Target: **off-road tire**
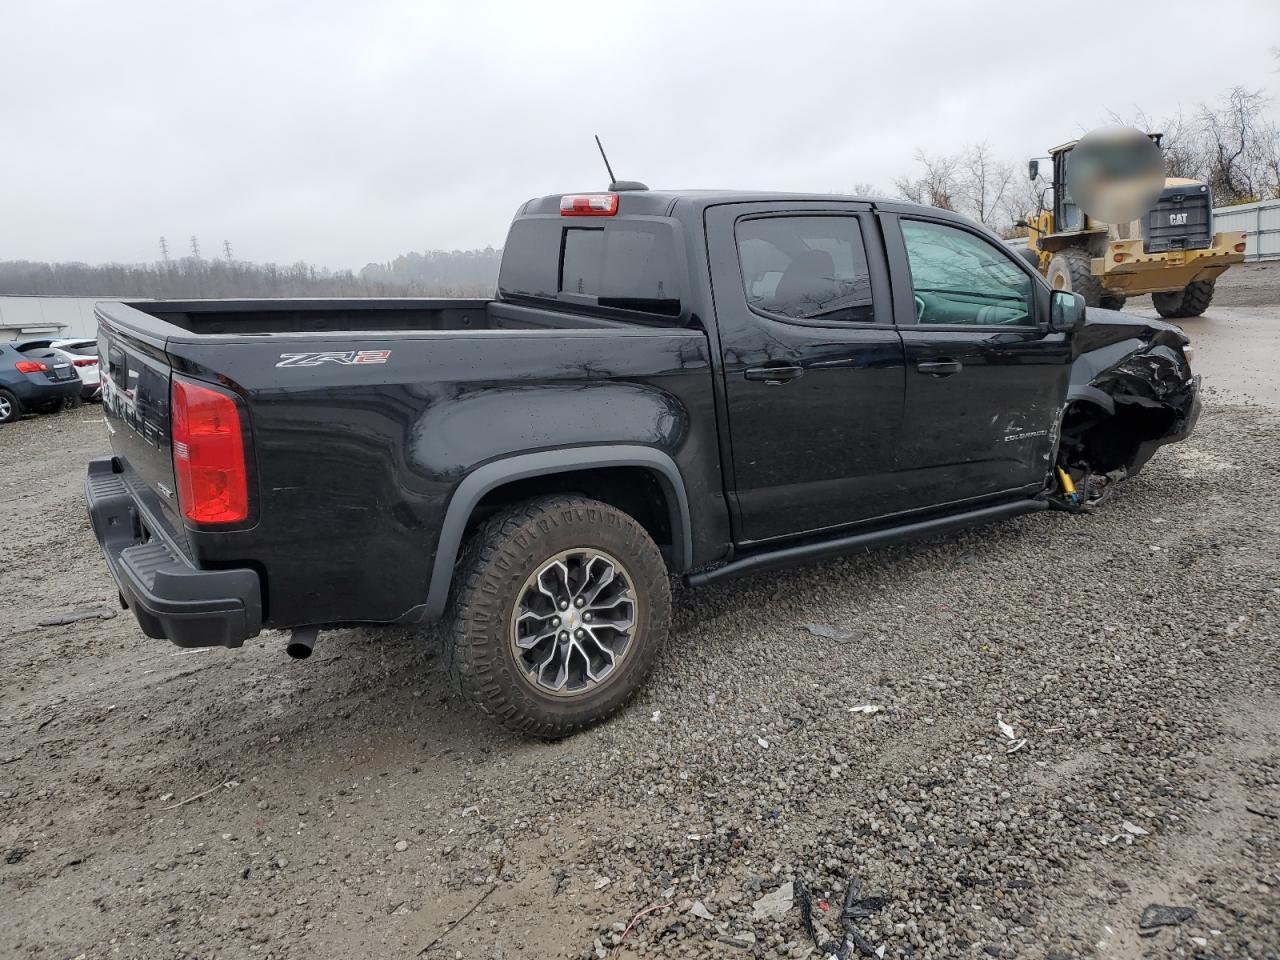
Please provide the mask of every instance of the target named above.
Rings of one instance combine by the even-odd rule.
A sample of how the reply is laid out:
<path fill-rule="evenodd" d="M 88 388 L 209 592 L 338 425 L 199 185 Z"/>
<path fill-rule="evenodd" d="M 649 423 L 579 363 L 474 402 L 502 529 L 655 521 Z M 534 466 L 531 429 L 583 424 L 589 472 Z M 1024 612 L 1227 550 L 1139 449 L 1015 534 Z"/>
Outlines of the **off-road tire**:
<path fill-rule="evenodd" d="M 1194 281 L 1179 291 L 1152 293 L 1153 305 L 1162 317 L 1169 319 L 1186 318 L 1200 316 L 1207 310 L 1214 296 L 1215 281 Z"/>
<path fill-rule="evenodd" d="M 23 410 L 21 402 L 16 395 L 5 389 L 0 389 L 0 409 L 0 423 L 6 423 L 15 422 L 20 419 Z"/>
<path fill-rule="evenodd" d="M 450 618 L 444 642 L 444 663 L 455 689 L 479 709 L 513 731 L 549 739 L 564 738 L 613 715 L 633 697 L 653 668 L 669 631 L 671 608 L 669 575 L 658 547 L 635 519 L 608 504 L 574 495 L 558 495 L 531 500 L 511 507 L 488 519 L 467 541 L 454 573 Z M 603 550 L 624 565 L 636 597 L 636 630 L 612 677 L 576 696 L 559 696 L 539 691 L 518 672 L 524 673 L 510 647 L 511 616 L 527 577 L 559 552 L 579 548 Z"/>
<path fill-rule="evenodd" d="M 1098 278 L 1091 273 L 1091 262 L 1092 258 L 1087 250 L 1077 247 L 1069 247 L 1054 254 L 1049 264 L 1046 276 L 1050 286 L 1056 289 L 1062 289 L 1083 295 L 1087 306 L 1094 307 L 1102 306 L 1105 298 L 1112 295 L 1107 293 Z"/>
<path fill-rule="evenodd" d="M 1100 305 L 1102 308 L 1112 310 L 1123 310 L 1127 301 L 1127 297 L 1122 293 L 1113 293 L 1109 292 L 1103 296 Z"/>

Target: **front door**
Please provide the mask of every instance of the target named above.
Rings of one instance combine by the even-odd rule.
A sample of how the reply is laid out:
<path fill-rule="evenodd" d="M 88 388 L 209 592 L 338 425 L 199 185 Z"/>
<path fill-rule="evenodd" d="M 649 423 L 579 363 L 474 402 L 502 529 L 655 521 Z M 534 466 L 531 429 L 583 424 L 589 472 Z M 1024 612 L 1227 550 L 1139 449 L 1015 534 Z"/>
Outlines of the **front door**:
<path fill-rule="evenodd" d="M 742 543 L 824 530 L 894 512 L 902 498 L 889 472 L 902 425 L 904 377 L 902 341 L 893 325 L 887 272 L 877 223 L 867 203 L 734 203 L 710 207 L 706 213 L 716 316 L 721 339 L 732 461 L 735 538 Z"/>
<path fill-rule="evenodd" d="M 911 306 L 899 310 L 906 365 L 906 403 L 899 475 L 921 504 L 934 506 L 1042 486 L 1051 469 L 1061 411 L 1067 393 L 1072 357 L 1069 335 L 1047 331 L 1048 289 L 1026 264 L 970 225 L 915 216 L 884 214 L 884 221 L 897 303 Z"/>

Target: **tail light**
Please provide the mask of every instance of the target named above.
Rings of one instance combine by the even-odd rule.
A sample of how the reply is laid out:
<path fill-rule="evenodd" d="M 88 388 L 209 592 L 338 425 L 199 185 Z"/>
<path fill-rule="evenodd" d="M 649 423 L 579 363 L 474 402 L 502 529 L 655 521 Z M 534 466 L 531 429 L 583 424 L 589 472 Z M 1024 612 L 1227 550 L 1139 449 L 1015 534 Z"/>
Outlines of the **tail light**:
<path fill-rule="evenodd" d="M 618 194 L 607 194 L 577 195 L 566 195 L 561 197 L 560 208 L 561 216 L 613 216 L 618 212 Z"/>
<path fill-rule="evenodd" d="M 43 372 L 47 373 L 49 369 L 45 363 L 39 361 L 25 360 L 20 360 L 15 364 L 17 371 L 26 374 Z"/>
<path fill-rule="evenodd" d="M 173 459 L 180 507 L 186 519 L 199 524 L 226 524 L 242 522 L 249 516 L 248 491 L 243 428 L 239 410 L 233 395 L 221 389 L 173 376 L 171 383 L 171 424 Z"/>
<path fill-rule="evenodd" d="M 1246 249 L 1246 245 L 1243 241 L 1234 245 L 1234 251 L 1240 253 L 1244 253 Z"/>
<path fill-rule="evenodd" d="M 73 361 L 74 366 L 79 367 L 84 367 L 95 366 L 99 363 L 97 358 L 78 358 Z"/>

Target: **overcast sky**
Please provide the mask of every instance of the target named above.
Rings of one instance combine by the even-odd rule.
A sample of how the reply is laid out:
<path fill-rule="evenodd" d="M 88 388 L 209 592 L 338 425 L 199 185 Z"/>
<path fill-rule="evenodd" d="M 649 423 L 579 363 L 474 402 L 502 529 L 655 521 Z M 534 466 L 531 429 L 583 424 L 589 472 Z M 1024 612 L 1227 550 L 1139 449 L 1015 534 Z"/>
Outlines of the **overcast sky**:
<path fill-rule="evenodd" d="M 600 132 L 618 176 L 661 186 L 843 191 L 862 181 L 886 187 L 910 166 L 914 149 L 951 150 L 980 139 L 1018 163 L 1138 105 L 1158 118 L 1241 84 L 1280 99 L 1280 74 L 1269 48 L 1280 41 L 1280 0 L 1031 3 L 975 2 L 810 3 L 799 0 L 658 3 L 323 0 L 232 2 L 2 0 L 0 30 L 0 259 L 146 261 L 156 259 L 162 233 L 180 255 L 197 234 L 205 254 L 219 254 L 225 238 L 240 258 L 355 268 L 411 250 L 500 245 L 516 205 L 533 196 L 607 185 L 591 136 Z"/>

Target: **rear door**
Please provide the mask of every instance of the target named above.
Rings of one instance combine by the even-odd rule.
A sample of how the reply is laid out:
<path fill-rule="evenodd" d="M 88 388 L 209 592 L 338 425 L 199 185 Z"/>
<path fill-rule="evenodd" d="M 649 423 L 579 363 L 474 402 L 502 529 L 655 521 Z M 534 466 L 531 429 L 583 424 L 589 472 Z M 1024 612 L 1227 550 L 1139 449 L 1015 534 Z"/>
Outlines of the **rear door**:
<path fill-rule="evenodd" d="M 735 538 L 743 543 L 829 529 L 900 510 L 901 496 L 890 470 L 902 426 L 904 375 L 902 342 L 894 327 L 883 247 L 876 221 L 867 204 L 762 202 L 716 205 L 707 209 L 706 220 L 716 315 L 722 348 L 732 461 Z"/>
<path fill-rule="evenodd" d="M 1072 351 L 1069 336 L 1047 329 L 1048 289 L 1024 262 L 974 226 L 926 216 L 883 214 L 884 223 L 906 363 L 906 405 L 899 465 L 902 482 L 922 508 L 1040 487 L 1048 474 L 1071 369 Z"/>

